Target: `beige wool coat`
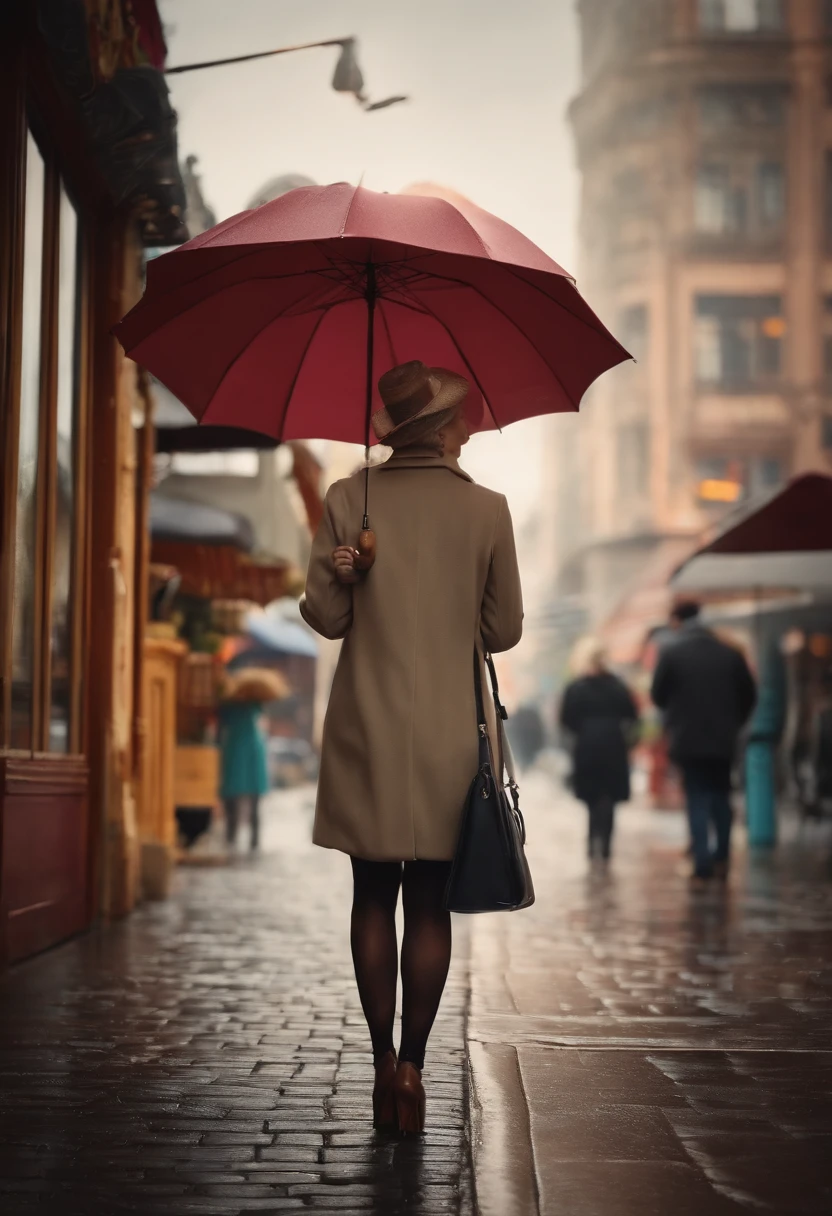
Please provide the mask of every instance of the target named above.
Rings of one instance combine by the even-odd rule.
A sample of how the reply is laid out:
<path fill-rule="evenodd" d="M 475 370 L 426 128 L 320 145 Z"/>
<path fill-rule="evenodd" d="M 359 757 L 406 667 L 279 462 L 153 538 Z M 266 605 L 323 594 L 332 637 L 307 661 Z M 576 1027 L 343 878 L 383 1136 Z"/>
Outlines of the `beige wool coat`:
<path fill-rule="evenodd" d="M 327 494 L 324 516 L 313 545 L 302 612 L 306 621 L 323 637 L 343 640 L 325 722 L 314 834 L 314 843 L 369 860 L 452 859 L 466 796 L 477 769 L 478 749 L 473 669 L 475 644 L 497 652 L 512 648 L 521 638 L 523 611 L 512 523 L 505 497 L 475 484 L 455 461 L 427 450 L 405 449 L 370 472 L 370 519 L 377 538 L 377 562 L 357 586 L 344 586 L 336 580 L 331 554 L 336 545 L 356 545 L 363 514 L 364 473 L 335 483 Z"/>

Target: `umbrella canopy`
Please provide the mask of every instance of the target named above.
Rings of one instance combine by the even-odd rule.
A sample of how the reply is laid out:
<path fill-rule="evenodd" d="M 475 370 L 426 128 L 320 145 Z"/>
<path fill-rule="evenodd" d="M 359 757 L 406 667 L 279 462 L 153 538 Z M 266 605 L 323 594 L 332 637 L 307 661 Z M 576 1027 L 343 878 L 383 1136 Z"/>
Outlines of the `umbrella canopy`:
<path fill-rule="evenodd" d="M 318 654 L 317 642 L 309 631 L 298 623 L 260 614 L 251 614 L 246 623 L 246 631 L 251 644 L 232 658 L 227 665 L 230 670 L 267 663 L 271 658 L 293 656 L 316 658 Z"/>
<path fill-rule="evenodd" d="M 254 547 L 255 538 L 251 522 L 243 516 L 214 507 L 153 492 L 150 496 L 150 533 L 154 541 L 182 542 L 211 546 L 230 546 L 242 552 L 250 552 Z"/>
<path fill-rule="evenodd" d="M 155 405 L 153 417 L 157 453 L 161 454 L 213 452 L 256 449 L 261 450 L 273 450 L 279 443 L 274 438 L 234 426 L 207 426 L 197 427 L 194 416 L 166 387 L 153 377 L 150 378 Z"/>
<path fill-rule="evenodd" d="M 819 474 L 808 474 L 797 478 L 758 509 L 749 513 L 682 564 L 673 576 L 672 585 L 677 591 L 703 591 L 778 588 L 825 591 L 832 591 L 832 478 Z"/>
<path fill-rule="evenodd" d="M 472 385 L 469 420 L 477 430 L 493 428 L 540 414 L 577 409 L 585 391 L 598 375 L 629 357 L 582 299 L 568 274 L 518 231 L 467 201 L 377 193 L 343 184 L 298 189 L 230 219 L 149 264 L 145 296 L 116 330 L 128 354 L 151 370 L 204 424 L 248 427 L 276 439 L 312 437 L 370 443 L 370 414 L 382 405 L 375 389 L 379 376 L 392 366 L 415 358 L 465 374 Z"/>

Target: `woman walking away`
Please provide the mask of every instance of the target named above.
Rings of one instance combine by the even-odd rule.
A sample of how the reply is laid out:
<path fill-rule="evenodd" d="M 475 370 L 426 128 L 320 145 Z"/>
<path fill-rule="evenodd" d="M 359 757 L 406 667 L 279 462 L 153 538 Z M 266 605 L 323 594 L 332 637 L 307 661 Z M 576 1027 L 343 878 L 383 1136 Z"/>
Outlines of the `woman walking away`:
<path fill-rule="evenodd" d="M 224 806 L 228 847 L 235 846 L 241 807 L 248 803 L 250 816 L 250 848 L 256 850 L 259 844 L 259 801 L 268 789 L 267 761 L 265 744 L 258 720 L 262 714 L 262 704 L 252 701 L 227 699 L 220 703 L 218 737 L 221 760 L 221 796 Z"/>
<path fill-rule="evenodd" d="M 417 1134 L 425 1124 L 425 1093 L 421 1077 L 427 1042 L 443 992 L 451 956 L 451 922 L 443 900 L 467 792 L 477 769 L 476 705 L 472 670 L 475 650 L 506 651 L 519 641 L 522 630 L 522 601 L 511 520 L 504 497 L 474 484 L 456 463 L 469 434 L 461 408 L 469 386 L 461 376 L 414 361 L 389 370 L 378 382 L 384 408 L 372 418 L 376 437 L 394 450 L 390 459 L 369 472 L 369 493 L 378 551 L 374 566 L 364 574 L 356 568 L 356 546 L 364 509 L 364 473 L 333 484 L 327 495 L 323 520 L 314 542 L 302 612 L 308 623 L 326 638 L 344 638 L 325 724 L 313 841 L 351 856 L 354 890 L 351 926 L 351 946 L 359 994 L 369 1029 L 376 1071 L 373 1105 L 374 1125 Z M 403 982 L 400 1052 L 394 1050 L 393 1031 L 399 968 Z M 394 913 L 401 889 L 405 931 L 399 956 Z"/>
<path fill-rule="evenodd" d="M 610 857 L 616 804 L 630 799 L 629 748 L 633 740 L 639 715 L 631 693 L 623 682 L 606 668 L 604 650 L 597 640 L 587 637 L 577 644 L 572 667 L 577 676 L 566 688 L 561 706 L 560 724 L 571 737 L 573 748 L 573 790 L 577 798 L 586 803 L 589 813 L 589 855 L 592 860 L 598 855 L 605 861 Z"/>

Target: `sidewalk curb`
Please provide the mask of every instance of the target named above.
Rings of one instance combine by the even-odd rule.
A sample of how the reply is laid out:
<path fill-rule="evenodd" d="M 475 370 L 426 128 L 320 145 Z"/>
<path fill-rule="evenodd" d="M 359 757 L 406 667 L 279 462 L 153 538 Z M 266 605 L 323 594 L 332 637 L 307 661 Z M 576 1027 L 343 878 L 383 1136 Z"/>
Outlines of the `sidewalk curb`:
<path fill-rule="evenodd" d="M 516 1049 L 511 1044 L 486 1044 L 470 1039 L 467 1044 L 469 1071 L 469 1093 L 473 1182 L 477 1216 L 539 1216 L 539 1188 L 531 1134 L 528 1104 L 522 1082 Z"/>

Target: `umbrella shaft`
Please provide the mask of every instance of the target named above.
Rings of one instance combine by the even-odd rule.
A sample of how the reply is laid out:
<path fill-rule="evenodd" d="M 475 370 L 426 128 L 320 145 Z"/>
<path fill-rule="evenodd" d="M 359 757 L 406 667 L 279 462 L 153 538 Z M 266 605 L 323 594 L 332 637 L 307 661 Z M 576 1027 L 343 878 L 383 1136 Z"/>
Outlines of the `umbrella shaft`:
<path fill-rule="evenodd" d="M 374 338 L 374 320 L 377 290 L 375 268 L 372 262 L 367 263 L 367 286 L 366 295 L 368 307 L 367 354 L 366 377 L 365 445 L 365 492 L 363 530 L 369 529 L 368 503 L 369 491 L 369 464 L 372 415 L 373 386 Z"/>

